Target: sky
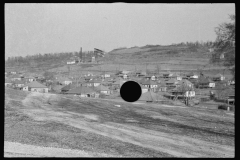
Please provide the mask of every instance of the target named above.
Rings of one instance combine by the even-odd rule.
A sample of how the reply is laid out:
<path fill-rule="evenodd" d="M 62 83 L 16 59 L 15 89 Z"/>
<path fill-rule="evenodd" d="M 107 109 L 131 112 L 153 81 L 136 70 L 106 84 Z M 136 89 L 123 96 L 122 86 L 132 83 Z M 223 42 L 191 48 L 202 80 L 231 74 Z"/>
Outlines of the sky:
<path fill-rule="evenodd" d="M 95 48 L 101 49 L 107 52 L 120 47 L 127 47 L 151 45 L 169 45 L 173 43 L 204 41 L 213 41 L 217 38 L 213 29 L 223 22 L 229 22 L 229 14 L 235 14 L 235 4 L 220 3 L 216 4 L 206 3 L 208 4 L 175 4 L 153 3 L 136 3 L 134 4 L 126 3 L 60 3 L 56 4 L 42 3 L 21 4 L 17 3 L 6 4 L 5 5 L 5 58 L 13 56 L 22 56 L 38 54 L 80 51 L 80 46 L 85 51 L 91 51 Z"/>

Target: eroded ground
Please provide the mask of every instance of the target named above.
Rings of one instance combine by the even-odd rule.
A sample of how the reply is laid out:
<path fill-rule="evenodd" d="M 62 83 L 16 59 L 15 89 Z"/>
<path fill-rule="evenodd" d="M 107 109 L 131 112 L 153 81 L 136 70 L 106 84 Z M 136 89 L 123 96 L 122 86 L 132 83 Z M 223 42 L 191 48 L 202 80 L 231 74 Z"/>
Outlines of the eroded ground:
<path fill-rule="evenodd" d="M 72 149 L 81 151 L 83 157 L 87 155 L 101 157 L 109 156 L 114 157 L 234 157 L 234 139 L 235 135 L 234 130 L 234 115 L 226 113 L 226 111 L 214 110 L 199 108 L 182 107 L 151 104 L 135 104 L 102 100 L 86 99 L 81 99 L 77 97 L 68 97 L 61 95 L 34 93 L 29 93 L 7 89 L 5 90 L 5 131 L 4 140 L 10 142 L 17 142 L 30 145 L 67 149 Z M 13 155 L 9 146 L 7 155 Z M 25 154 L 30 154 L 28 149 Z M 114 106 L 119 104 L 120 107 Z"/>

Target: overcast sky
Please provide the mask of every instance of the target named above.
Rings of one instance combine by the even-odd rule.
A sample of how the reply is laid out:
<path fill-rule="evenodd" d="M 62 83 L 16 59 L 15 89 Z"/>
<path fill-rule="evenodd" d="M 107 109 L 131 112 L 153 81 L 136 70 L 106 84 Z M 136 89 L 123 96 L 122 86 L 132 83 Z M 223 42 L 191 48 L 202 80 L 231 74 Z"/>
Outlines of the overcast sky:
<path fill-rule="evenodd" d="M 5 57 L 14 56 L 25 56 L 40 53 L 42 54 L 47 53 L 66 52 L 79 51 L 81 46 L 84 51 L 89 51 L 95 48 L 103 49 L 108 52 L 115 48 L 124 47 L 143 46 L 149 44 L 169 45 L 173 43 L 186 42 L 205 41 L 209 40 L 213 41 L 217 38 L 213 28 L 224 22 L 229 21 L 229 15 L 235 13 L 235 4 L 163 4 L 159 3 L 151 4 L 131 4 L 123 3 L 101 4 L 76 4 L 66 3 L 64 4 L 5 4 Z"/>

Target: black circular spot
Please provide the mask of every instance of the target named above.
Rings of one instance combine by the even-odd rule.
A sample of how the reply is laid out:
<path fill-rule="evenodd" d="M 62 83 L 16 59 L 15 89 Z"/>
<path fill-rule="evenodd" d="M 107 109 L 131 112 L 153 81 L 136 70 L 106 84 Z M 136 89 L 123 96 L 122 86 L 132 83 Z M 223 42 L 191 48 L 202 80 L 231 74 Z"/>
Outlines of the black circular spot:
<path fill-rule="evenodd" d="M 133 102 L 137 101 L 140 97 L 142 93 L 142 91 L 141 87 L 137 82 L 133 81 L 128 81 L 126 82 L 121 86 L 120 90 L 120 94 L 123 100 L 127 101 L 128 102 Z"/>

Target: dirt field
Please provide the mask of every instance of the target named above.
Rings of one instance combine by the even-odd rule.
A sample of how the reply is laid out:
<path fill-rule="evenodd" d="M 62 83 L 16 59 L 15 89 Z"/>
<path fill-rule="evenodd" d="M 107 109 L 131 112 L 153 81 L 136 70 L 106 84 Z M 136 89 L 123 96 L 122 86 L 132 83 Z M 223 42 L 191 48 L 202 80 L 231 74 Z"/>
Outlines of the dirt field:
<path fill-rule="evenodd" d="M 235 137 L 234 118 L 234 114 L 225 111 L 200 108 L 193 108 L 162 105 L 140 104 L 136 104 L 103 100 L 83 99 L 72 97 L 64 98 L 63 96 L 51 94 L 33 93 L 5 89 L 5 132 L 4 136 L 5 146 L 5 156 L 11 157 L 25 155 L 31 156 L 60 157 L 68 156 L 112 157 L 234 157 L 235 147 L 234 141 Z M 35 152 L 47 149 L 43 147 L 52 147 L 51 153 L 47 153 L 39 155 Z M 56 154 L 63 148 L 63 155 Z M 35 151 L 27 149 L 28 147 L 37 149 Z M 15 146 L 16 152 L 12 151 Z M 114 106 L 119 104 L 120 107 Z M 16 149 L 21 147 L 22 150 Z M 26 146 L 21 145 L 26 144 Z"/>

